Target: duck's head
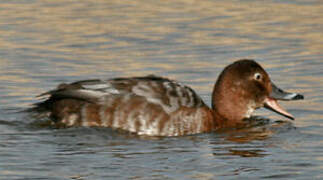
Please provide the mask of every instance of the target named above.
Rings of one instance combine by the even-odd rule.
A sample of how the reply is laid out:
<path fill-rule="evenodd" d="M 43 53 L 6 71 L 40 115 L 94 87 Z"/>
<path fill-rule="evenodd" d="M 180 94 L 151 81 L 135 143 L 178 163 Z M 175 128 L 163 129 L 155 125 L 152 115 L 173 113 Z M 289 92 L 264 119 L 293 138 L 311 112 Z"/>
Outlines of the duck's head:
<path fill-rule="evenodd" d="M 214 87 L 214 90 L 212 96 L 212 107 L 217 119 L 221 121 L 229 126 L 241 123 L 244 118 L 249 118 L 254 110 L 258 108 L 265 107 L 281 115 L 293 120 L 293 116 L 285 110 L 278 104 L 277 100 L 292 100 L 303 99 L 303 96 L 299 94 L 285 92 L 274 85 L 266 71 L 255 61 L 246 59 L 244 60 L 239 60 L 227 66 L 220 75 Z"/>

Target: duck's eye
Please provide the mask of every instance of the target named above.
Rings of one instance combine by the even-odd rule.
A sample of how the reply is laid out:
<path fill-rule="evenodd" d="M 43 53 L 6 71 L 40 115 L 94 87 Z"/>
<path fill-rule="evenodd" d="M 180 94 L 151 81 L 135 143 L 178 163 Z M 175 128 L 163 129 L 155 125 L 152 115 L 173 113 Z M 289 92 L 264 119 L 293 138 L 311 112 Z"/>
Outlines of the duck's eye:
<path fill-rule="evenodd" d="M 262 75 L 259 73 L 255 73 L 254 75 L 254 79 L 258 81 L 262 79 Z"/>

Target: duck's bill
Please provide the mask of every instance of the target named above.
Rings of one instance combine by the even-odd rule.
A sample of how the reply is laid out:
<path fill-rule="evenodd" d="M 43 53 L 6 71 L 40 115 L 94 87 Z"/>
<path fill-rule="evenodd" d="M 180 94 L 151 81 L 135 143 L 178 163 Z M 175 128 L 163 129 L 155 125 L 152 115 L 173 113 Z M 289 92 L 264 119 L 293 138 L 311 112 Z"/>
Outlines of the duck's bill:
<path fill-rule="evenodd" d="M 270 97 L 277 100 L 286 100 L 284 101 L 297 100 L 304 99 L 304 96 L 300 94 L 296 93 L 294 93 L 286 92 L 279 88 L 272 82 L 271 81 L 272 87 L 272 93 L 271 91 Z"/>
<path fill-rule="evenodd" d="M 265 105 L 264 107 L 275 112 L 292 120 L 294 120 L 294 119 L 293 115 L 289 113 L 285 110 L 278 104 L 277 100 L 269 97 L 265 99 Z"/>
<path fill-rule="evenodd" d="M 272 91 L 268 98 L 265 99 L 265 108 L 266 108 L 275 112 L 292 120 L 294 120 L 294 119 L 293 115 L 289 113 L 278 104 L 277 100 L 282 100 L 287 101 L 304 99 L 304 96 L 300 94 L 296 93 L 294 93 L 286 92 L 279 88 L 272 82 L 271 81 L 272 87 Z"/>

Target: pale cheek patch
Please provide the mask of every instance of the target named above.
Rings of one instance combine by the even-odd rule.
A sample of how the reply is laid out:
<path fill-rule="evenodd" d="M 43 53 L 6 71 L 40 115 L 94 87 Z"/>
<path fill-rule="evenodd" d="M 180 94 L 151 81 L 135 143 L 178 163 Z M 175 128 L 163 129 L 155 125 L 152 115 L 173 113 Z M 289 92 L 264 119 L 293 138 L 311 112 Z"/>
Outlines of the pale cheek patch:
<path fill-rule="evenodd" d="M 254 111 L 255 111 L 256 107 L 255 101 L 254 103 L 253 101 L 251 102 L 247 105 L 247 110 L 245 116 L 246 118 L 250 118 Z"/>
<path fill-rule="evenodd" d="M 250 107 L 248 107 L 248 108 L 245 115 L 246 118 L 250 118 L 254 111 L 254 109 Z"/>

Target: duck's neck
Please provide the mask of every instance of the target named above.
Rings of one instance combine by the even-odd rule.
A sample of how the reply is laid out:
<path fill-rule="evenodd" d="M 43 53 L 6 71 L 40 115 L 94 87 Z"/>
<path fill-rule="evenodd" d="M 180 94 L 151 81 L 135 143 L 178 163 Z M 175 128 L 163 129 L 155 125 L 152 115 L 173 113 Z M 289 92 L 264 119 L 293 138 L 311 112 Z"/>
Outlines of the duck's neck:
<path fill-rule="evenodd" d="M 233 88 L 230 88 L 222 89 L 226 87 L 224 86 L 217 86 L 215 83 L 212 96 L 212 104 L 213 118 L 217 127 L 219 128 L 226 127 L 235 127 L 245 123 L 243 123 L 243 121 L 251 112 L 249 114 L 249 107 L 248 103 L 246 103 L 244 97 L 243 99 L 243 95 L 239 94 L 238 91 Z"/>

